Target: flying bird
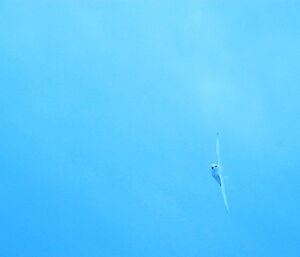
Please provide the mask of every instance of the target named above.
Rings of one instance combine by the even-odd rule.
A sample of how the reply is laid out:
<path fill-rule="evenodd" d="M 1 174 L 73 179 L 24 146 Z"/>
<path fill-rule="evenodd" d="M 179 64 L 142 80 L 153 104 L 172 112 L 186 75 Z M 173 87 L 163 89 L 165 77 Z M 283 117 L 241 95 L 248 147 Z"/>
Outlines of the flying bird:
<path fill-rule="evenodd" d="M 220 152 L 219 135 L 217 132 L 216 143 L 216 148 L 217 164 L 212 164 L 211 170 L 212 176 L 217 182 L 221 188 L 221 191 L 226 209 L 229 213 L 229 210 L 226 193 L 225 188 L 224 179 L 223 168 L 221 160 Z"/>

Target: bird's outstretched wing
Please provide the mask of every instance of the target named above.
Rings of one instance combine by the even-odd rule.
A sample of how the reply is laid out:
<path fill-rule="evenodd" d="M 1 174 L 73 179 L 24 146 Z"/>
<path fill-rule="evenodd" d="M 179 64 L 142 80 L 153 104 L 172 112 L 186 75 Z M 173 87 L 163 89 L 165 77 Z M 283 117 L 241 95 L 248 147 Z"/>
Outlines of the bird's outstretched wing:
<path fill-rule="evenodd" d="M 221 190 L 225 206 L 227 211 L 229 212 L 229 207 L 228 205 L 226 192 L 225 187 L 224 178 L 222 174 L 222 173 L 218 176 L 220 177 L 221 185 Z"/>
<path fill-rule="evenodd" d="M 217 133 L 216 140 L 216 151 L 217 161 L 218 165 L 221 165 L 221 161 L 220 150 L 219 135 L 219 133 Z"/>

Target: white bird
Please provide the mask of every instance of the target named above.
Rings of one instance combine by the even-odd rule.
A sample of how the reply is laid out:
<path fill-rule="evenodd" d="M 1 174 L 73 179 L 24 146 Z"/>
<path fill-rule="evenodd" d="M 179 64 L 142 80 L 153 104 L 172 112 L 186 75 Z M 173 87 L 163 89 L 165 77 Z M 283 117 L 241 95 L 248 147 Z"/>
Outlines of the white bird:
<path fill-rule="evenodd" d="M 223 168 L 220 155 L 220 148 L 219 139 L 219 135 L 217 132 L 216 145 L 216 150 L 217 160 L 217 164 L 212 164 L 211 171 L 214 178 L 218 183 L 220 185 L 223 198 L 226 209 L 229 213 L 229 210 L 226 193 L 225 188 L 224 179 Z"/>

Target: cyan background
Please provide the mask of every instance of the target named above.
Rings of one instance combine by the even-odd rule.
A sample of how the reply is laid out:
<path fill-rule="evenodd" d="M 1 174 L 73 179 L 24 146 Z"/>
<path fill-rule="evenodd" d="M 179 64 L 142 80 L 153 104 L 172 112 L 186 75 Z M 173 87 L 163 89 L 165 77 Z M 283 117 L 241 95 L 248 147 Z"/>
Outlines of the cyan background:
<path fill-rule="evenodd" d="M 300 5 L 298 1 L 136 1 L 106 0 L 21 1 L 1 0 L 0 5 L 0 134 L 0 256 L 7 257 L 94 257 L 193 257 L 300 256 L 299 234 L 300 226 L 299 147 L 300 125 L 299 113 L 300 73 Z M 210 166 L 215 160 L 215 133 L 220 132 L 222 157 L 225 169 L 230 215 L 226 213 L 218 185 L 210 175 Z"/>

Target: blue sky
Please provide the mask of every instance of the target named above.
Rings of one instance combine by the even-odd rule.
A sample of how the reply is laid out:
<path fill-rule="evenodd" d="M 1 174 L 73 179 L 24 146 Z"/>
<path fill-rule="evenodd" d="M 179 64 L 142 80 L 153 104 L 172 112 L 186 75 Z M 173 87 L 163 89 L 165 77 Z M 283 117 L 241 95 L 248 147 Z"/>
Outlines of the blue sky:
<path fill-rule="evenodd" d="M 0 26 L 1 30 L 0 51 L 1 104 L 0 185 L 0 256 L 45 256 L 67 257 L 72 256 L 135 257 L 252 256 L 299 256 L 300 205 L 299 170 L 299 114 L 300 6 L 297 1 L 40 1 L 4 1 L 0 2 Z M 220 131 L 222 157 L 225 169 L 230 215 L 226 213 L 218 186 L 210 174 L 210 166 L 215 160 L 215 134 Z"/>

